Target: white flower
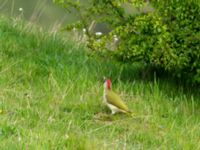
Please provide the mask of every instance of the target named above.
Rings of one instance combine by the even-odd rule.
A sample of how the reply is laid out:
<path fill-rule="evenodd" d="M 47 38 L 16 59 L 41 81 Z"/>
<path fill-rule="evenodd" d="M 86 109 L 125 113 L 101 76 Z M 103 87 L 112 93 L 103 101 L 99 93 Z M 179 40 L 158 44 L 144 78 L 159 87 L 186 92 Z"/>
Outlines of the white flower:
<path fill-rule="evenodd" d="M 84 34 L 86 31 L 86 29 L 84 27 L 83 30 Z"/>
<path fill-rule="evenodd" d="M 21 141 L 21 137 L 19 135 L 18 140 L 19 141 Z"/>
<path fill-rule="evenodd" d="M 95 35 L 100 36 L 102 35 L 102 32 L 96 32 Z"/>
<path fill-rule="evenodd" d="M 113 35 L 114 41 L 118 41 L 120 39 L 116 36 L 118 35 Z"/>
<path fill-rule="evenodd" d="M 72 30 L 75 31 L 76 31 L 76 28 L 74 26 Z"/>
<path fill-rule="evenodd" d="M 69 137 L 68 133 L 67 135 L 66 133 L 64 137 L 66 138 L 64 139 L 66 139 L 70 138 Z"/>
<path fill-rule="evenodd" d="M 23 10 L 23 8 L 20 7 L 19 10 L 21 13 Z"/>

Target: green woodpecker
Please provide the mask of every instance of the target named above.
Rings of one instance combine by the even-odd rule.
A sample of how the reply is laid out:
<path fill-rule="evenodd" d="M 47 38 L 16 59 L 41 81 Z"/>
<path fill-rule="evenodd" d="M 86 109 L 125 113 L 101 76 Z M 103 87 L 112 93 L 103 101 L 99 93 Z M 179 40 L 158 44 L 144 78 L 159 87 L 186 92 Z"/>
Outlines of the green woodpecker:
<path fill-rule="evenodd" d="M 104 84 L 104 102 L 111 110 L 113 115 L 114 114 L 117 112 L 127 113 L 131 113 L 128 108 L 125 104 L 121 99 L 119 95 L 118 95 L 114 92 L 111 90 L 112 85 L 111 84 L 111 80 L 109 79 L 107 79 Z"/>

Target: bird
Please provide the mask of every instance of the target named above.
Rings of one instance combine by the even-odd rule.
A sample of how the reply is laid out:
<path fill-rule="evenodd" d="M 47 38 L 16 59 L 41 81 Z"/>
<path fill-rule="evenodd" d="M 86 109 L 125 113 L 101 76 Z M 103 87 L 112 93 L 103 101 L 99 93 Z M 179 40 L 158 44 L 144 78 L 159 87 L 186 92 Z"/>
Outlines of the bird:
<path fill-rule="evenodd" d="M 112 84 L 110 79 L 105 79 L 104 84 L 104 89 L 103 100 L 104 104 L 105 104 L 110 108 L 111 112 L 112 116 L 113 115 L 118 112 L 124 113 L 127 114 L 131 114 L 131 112 L 127 106 L 122 100 L 119 95 L 112 91 Z"/>

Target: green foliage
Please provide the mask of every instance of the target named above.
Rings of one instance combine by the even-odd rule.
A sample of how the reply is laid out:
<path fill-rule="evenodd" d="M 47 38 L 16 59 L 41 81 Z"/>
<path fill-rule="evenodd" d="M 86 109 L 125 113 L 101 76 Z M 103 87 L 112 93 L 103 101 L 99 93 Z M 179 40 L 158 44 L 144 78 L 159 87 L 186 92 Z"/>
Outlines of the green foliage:
<path fill-rule="evenodd" d="M 0 139 L 8 137 L 14 134 L 15 132 L 15 128 L 11 126 L 0 126 Z"/>
<path fill-rule="evenodd" d="M 158 10 L 162 18 L 162 22 L 167 26 L 167 30 L 170 35 L 167 42 L 166 40 L 164 44 L 169 46 L 164 50 L 172 52 L 166 55 L 163 51 L 161 59 L 169 57 L 165 65 L 160 59 L 157 64 L 167 69 L 175 74 L 175 75 L 188 77 L 188 81 L 199 82 L 200 84 L 200 76 L 199 72 L 200 66 L 200 44 L 199 46 L 200 40 L 200 6 L 198 1 L 189 0 L 187 1 L 180 1 L 170 0 L 165 3 L 162 1 L 154 2 L 155 6 Z"/>
<path fill-rule="evenodd" d="M 199 47 L 200 39 L 200 8 L 198 1 L 190 0 L 185 1 L 175 0 L 162 1 L 158 0 L 152 0 L 149 5 L 142 0 L 136 0 L 132 1 L 126 0 L 92 0 L 84 5 L 77 1 L 67 0 L 69 1 L 59 0 L 53 0 L 57 3 L 68 9 L 73 9 L 77 11 L 80 18 L 79 22 L 69 26 L 68 29 L 73 27 L 84 28 L 86 29 L 88 37 L 88 46 L 93 50 L 104 52 L 124 62 L 128 62 L 141 61 L 148 65 L 162 68 L 174 75 L 178 77 L 186 77 L 188 82 L 200 83 L 200 45 Z M 107 34 L 97 38 L 90 30 L 90 25 L 92 21 L 106 23 L 110 26 L 111 31 Z M 113 36 L 116 35 L 120 40 L 113 48 Z M 154 11 L 141 11 L 145 6 L 154 7 Z M 133 10 L 136 9 L 138 13 L 126 13 L 127 6 Z M 115 50 L 111 54 L 109 50 Z"/>

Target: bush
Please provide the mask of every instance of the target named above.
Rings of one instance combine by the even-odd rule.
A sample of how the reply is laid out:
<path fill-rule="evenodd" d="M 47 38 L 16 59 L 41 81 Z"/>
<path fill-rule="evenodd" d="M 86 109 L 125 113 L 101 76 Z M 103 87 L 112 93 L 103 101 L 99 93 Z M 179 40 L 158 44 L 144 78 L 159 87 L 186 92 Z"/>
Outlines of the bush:
<path fill-rule="evenodd" d="M 162 56 L 157 64 L 168 70 L 172 73 L 177 76 L 183 76 L 187 77 L 189 81 L 200 83 L 200 26 L 200 7 L 198 2 L 193 0 L 183 1 L 168 0 L 167 2 L 159 1 L 160 2 L 154 1 L 154 6 L 156 7 L 162 18 L 162 22 L 167 26 L 167 32 L 171 35 L 168 37 L 168 41 L 165 41 L 165 45 L 169 45 L 162 54 Z M 162 59 L 167 60 L 163 65 Z M 170 51 L 170 53 L 165 53 L 166 51 Z"/>
<path fill-rule="evenodd" d="M 152 0 L 150 4 L 142 0 L 128 1 L 130 0 L 91 0 L 87 3 L 84 4 L 76 1 L 53 0 L 57 3 L 60 4 L 70 11 L 75 9 L 80 18 L 79 22 L 68 26 L 67 29 L 78 28 L 85 28 L 88 39 L 88 47 L 95 51 L 100 51 L 105 54 L 112 56 L 123 62 L 129 62 L 140 61 L 155 67 L 161 68 L 178 77 L 186 77 L 188 82 L 200 83 L 200 8 L 198 1 L 190 0 L 185 1 L 177 0 L 169 0 L 165 1 L 157 0 Z M 95 21 L 97 23 L 102 22 L 107 24 L 111 30 L 108 34 L 97 37 L 94 34 L 91 29 L 91 23 Z M 142 10 L 146 7 L 151 7 L 152 5 L 154 9 L 146 10 Z M 135 13 L 126 11 L 128 7 L 135 11 Z M 118 42 L 113 42 L 113 38 L 117 36 L 119 40 Z"/>

